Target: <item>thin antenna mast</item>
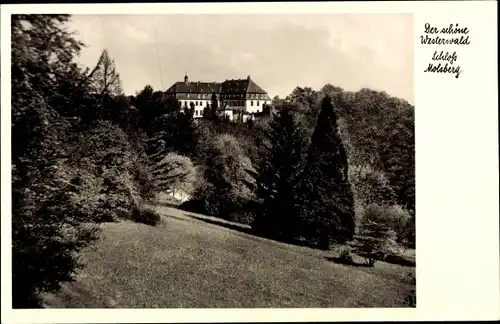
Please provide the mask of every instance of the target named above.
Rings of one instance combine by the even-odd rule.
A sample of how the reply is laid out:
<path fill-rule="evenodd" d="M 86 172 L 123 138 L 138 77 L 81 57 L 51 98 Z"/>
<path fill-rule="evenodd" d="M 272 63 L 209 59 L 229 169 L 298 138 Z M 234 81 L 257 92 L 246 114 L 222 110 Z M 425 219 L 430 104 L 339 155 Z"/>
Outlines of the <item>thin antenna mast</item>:
<path fill-rule="evenodd" d="M 156 46 L 156 50 L 158 62 L 160 73 L 161 82 L 163 91 L 165 90 L 163 78 L 161 63 L 159 52 L 158 42 L 157 37 L 155 25 L 154 15 L 153 17 L 153 26 L 155 42 Z"/>

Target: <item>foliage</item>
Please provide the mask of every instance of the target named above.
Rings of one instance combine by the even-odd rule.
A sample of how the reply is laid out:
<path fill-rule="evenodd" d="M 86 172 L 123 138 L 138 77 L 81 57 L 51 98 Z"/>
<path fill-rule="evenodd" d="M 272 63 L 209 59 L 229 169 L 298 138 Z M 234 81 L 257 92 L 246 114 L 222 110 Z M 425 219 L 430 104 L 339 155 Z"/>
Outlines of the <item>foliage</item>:
<path fill-rule="evenodd" d="M 67 162 L 76 170 L 84 170 L 96 179 L 100 180 L 100 189 L 97 195 L 97 206 L 93 212 L 95 221 L 106 222 L 128 217 L 130 209 L 135 202 L 141 199 L 141 189 L 137 174 L 140 162 L 138 154 L 129 136 L 118 126 L 108 121 L 102 121 L 93 127 L 76 135 L 76 144 L 72 146 L 71 157 Z"/>
<path fill-rule="evenodd" d="M 123 94 L 123 88 L 120 76 L 116 69 L 114 60 L 109 55 L 107 49 L 104 49 L 101 54 L 95 67 L 91 73 L 88 78 L 88 82 L 89 82 L 93 91 L 101 95 L 106 95 L 117 96 Z"/>
<path fill-rule="evenodd" d="M 383 172 L 375 169 L 368 165 L 361 166 L 355 165 L 350 165 L 349 170 L 349 180 L 352 186 L 356 204 L 357 214 L 361 214 L 365 207 L 373 203 L 383 205 L 392 204 L 394 201 L 394 192 L 388 180 Z"/>
<path fill-rule="evenodd" d="M 212 93 L 211 99 L 210 110 L 206 110 L 209 111 L 209 118 L 214 121 L 217 121 L 219 116 L 218 115 L 218 102 L 217 97 L 215 93 Z"/>
<path fill-rule="evenodd" d="M 153 155 L 160 159 L 169 152 L 175 152 L 190 157 L 194 157 L 198 138 L 198 130 L 194 122 L 193 115 L 194 109 L 183 109 L 175 98 L 166 97 L 160 92 L 153 92 L 151 87 L 147 86 L 144 90 L 140 92 L 132 102 L 137 109 L 138 127 L 146 136 L 145 140 L 146 154 L 149 156 Z"/>
<path fill-rule="evenodd" d="M 191 160 L 187 157 L 171 152 L 166 155 L 161 161 L 150 168 L 151 178 L 152 184 L 158 192 L 172 193 L 176 191 L 179 191 L 188 193 L 192 191 L 196 175 L 196 170 Z"/>
<path fill-rule="evenodd" d="M 206 213 L 227 219 L 231 213 L 240 209 L 242 204 L 246 201 L 253 198 L 253 191 L 254 181 L 248 172 L 255 172 L 249 158 L 245 155 L 238 142 L 234 136 L 225 134 L 217 136 L 213 141 L 208 142 L 204 154 L 204 162 L 202 166 L 201 173 L 203 180 L 199 186 L 195 193 L 195 198 L 203 201 Z"/>
<path fill-rule="evenodd" d="M 331 239 L 341 242 L 352 239 L 355 227 L 354 216 L 354 198 L 348 178 L 348 171 L 347 156 L 341 139 L 338 130 L 336 115 L 330 98 L 328 96 L 323 99 L 320 113 L 317 120 L 317 125 L 314 130 L 307 155 L 305 170 L 300 187 L 300 202 L 301 214 L 306 232 L 306 238 L 317 242 L 321 248 L 327 249 Z M 341 102 L 336 102 L 335 105 L 341 105 Z"/>
<path fill-rule="evenodd" d="M 152 226 L 155 226 L 159 224 L 161 220 L 161 216 L 153 208 L 149 207 L 140 206 L 134 205 L 131 212 L 131 218 L 134 222 L 141 223 Z"/>
<path fill-rule="evenodd" d="M 405 206 L 410 210 L 414 210 L 415 165 L 414 158 L 415 151 L 414 136 L 414 107 L 401 99 L 390 97 L 386 93 L 363 89 L 355 93 L 344 93 L 345 108 L 338 112 L 343 119 L 345 125 L 344 132 L 350 143 L 349 158 L 352 163 L 358 165 L 369 165 L 374 169 L 383 171 L 392 186 L 398 204 Z M 329 86 L 323 91 L 329 91 Z"/>
<path fill-rule="evenodd" d="M 296 110 L 300 115 L 302 117 L 302 121 L 307 125 L 311 131 L 314 129 L 319 110 L 320 103 L 321 97 L 321 93 L 318 92 L 309 87 L 301 88 L 303 87 L 296 87 L 289 96 L 287 96 L 284 100 L 295 104 Z"/>
<path fill-rule="evenodd" d="M 358 252 L 365 257 L 366 261 L 369 266 L 373 266 L 376 261 L 385 259 L 386 257 L 396 244 L 397 234 L 391 225 L 395 221 L 386 213 L 387 207 L 370 204 L 365 210 L 364 216 L 359 230 L 359 234 L 362 238 L 363 243 Z"/>
<path fill-rule="evenodd" d="M 413 211 L 415 206 L 414 153 L 414 107 L 407 102 L 398 98 L 391 97 L 385 93 L 367 89 L 363 89 L 357 92 L 348 92 L 338 87 L 327 84 L 319 91 L 315 91 L 309 88 L 302 88 L 298 87 L 285 99 L 289 101 L 299 103 L 299 109 L 312 132 L 318 111 L 320 96 L 328 95 L 334 101 L 341 101 L 342 105 L 336 107 L 339 129 L 351 165 L 362 166 L 369 166 L 373 169 L 384 173 L 389 181 L 397 203 Z M 279 102 L 280 98 L 274 98 L 273 103 Z"/>
<path fill-rule="evenodd" d="M 69 154 L 64 143 L 66 134 L 71 133 L 71 125 L 62 117 L 77 113 L 80 107 L 71 107 L 79 98 L 80 92 L 75 91 L 84 76 L 72 60 L 82 46 L 63 26 L 70 18 L 66 15 L 12 15 L 12 61 L 11 65 L 12 91 L 12 242 L 13 308 L 39 307 L 38 293 L 57 290 L 61 282 L 72 280 L 80 265 L 75 254 L 95 239 L 95 227 L 88 225 L 88 215 L 75 199 L 72 187 L 61 175 L 67 169 L 66 160 Z"/>
<path fill-rule="evenodd" d="M 416 288 L 412 289 L 408 296 L 404 299 L 405 304 L 411 307 L 416 307 Z M 409 275 L 411 281 L 414 286 L 416 285 L 416 278 L 414 274 L 410 272 Z"/>
<path fill-rule="evenodd" d="M 379 224 L 381 224 L 394 232 L 398 240 L 398 241 L 407 243 L 408 239 L 411 241 L 411 233 L 414 232 L 414 227 L 413 218 L 410 212 L 402 207 L 397 205 L 379 205 L 373 202 L 364 209 L 362 222 L 373 222 Z"/>
<path fill-rule="evenodd" d="M 352 253 L 351 248 L 347 246 L 343 246 L 340 250 L 339 253 L 338 260 L 340 263 L 347 264 L 353 264 L 353 257 Z"/>
<path fill-rule="evenodd" d="M 349 178 L 353 185 L 357 214 L 362 213 L 362 209 L 373 201 L 379 204 L 397 204 L 403 206 L 415 217 L 415 165 L 414 156 L 415 152 L 414 133 L 414 107 L 402 99 L 391 97 L 385 93 L 367 89 L 363 89 L 357 92 L 348 92 L 338 87 L 327 84 L 321 90 L 316 92 L 311 89 L 298 87 L 285 99 L 294 102 L 298 102 L 303 107 L 299 110 L 304 116 L 312 132 L 315 127 L 312 116 L 317 116 L 319 96 L 328 95 L 335 101 L 343 103 L 335 107 L 338 119 L 339 131 L 349 160 Z M 272 103 L 277 103 L 282 99 L 274 98 Z M 412 237 L 410 231 L 407 236 Z"/>
<path fill-rule="evenodd" d="M 266 140 L 262 143 L 263 149 L 258 170 L 259 174 L 257 178 L 257 197 L 261 205 L 256 219 L 252 227 L 262 234 L 289 241 L 296 237 L 299 233 L 300 221 L 297 194 L 296 190 L 299 184 L 302 173 L 305 151 L 307 144 L 307 139 L 302 126 L 297 119 L 297 115 L 292 104 L 285 104 L 277 108 L 278 112 L 271 120 L 265 134 Z"/>

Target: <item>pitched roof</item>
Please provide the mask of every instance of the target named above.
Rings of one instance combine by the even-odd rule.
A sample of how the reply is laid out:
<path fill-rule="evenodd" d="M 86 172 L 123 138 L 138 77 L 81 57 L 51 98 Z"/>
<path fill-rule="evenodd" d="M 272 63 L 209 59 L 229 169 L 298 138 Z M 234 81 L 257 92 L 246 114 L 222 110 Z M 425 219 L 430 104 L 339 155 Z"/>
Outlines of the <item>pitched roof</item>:
<path fill-rule="evenodd" d="M 222 83 L 221 90 L 222 93 L 246 93 L 246 92 L 248 85 L 248 80 L 246 79 L 238 79 L 234 80 L 226 80 Z"/>
<path fill-rule="evenodd" d="M 249 79 L 247 90 L 247 93 L 267 94 L 267 92 L 265 91 L 254 82 L 253 80 Z"/>
<path fill-rule="evenodd" d="M 245 79 L 236 79 L 226 80 L 222 83 L 214 82 L 176 82 L 165 92 L 170 93 L 213 93 L 211 92 L 220 93 L 237 93 L 268 94 L 260 87 L 249 77 Z"/>
<path fill-rule="evenodd" d="M 220 93 L 221 84 L 216 82 L 177 82 L 169 88 L 166 92 L 169 93 L 173 92 L 180 93 L 213 93 L 211 92 Z"/>

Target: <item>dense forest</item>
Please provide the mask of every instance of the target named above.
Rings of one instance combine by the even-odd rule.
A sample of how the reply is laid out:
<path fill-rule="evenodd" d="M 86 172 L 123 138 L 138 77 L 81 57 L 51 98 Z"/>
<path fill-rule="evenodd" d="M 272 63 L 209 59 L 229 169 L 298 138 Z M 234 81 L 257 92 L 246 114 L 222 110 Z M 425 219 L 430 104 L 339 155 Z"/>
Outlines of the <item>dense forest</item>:
<path fill-rule="evenodd" d="M 299 86 L 286 98 L 275 97 L 267 111 L 246 123 L 233 123 L 218 116 L 215 102 L 202 119 L 193 119 L 193 109 L 183 109 L 178 101 L 147 85 L 133 96 L 125 96 L 113 58 L 104 50 L 92 68 L 81 68 L 74 61 L 84 45 L 64 28 L 69 15 L 13 15 L 12 20 L 12 180 L 13 297 L 14 307 L 33 307 L 38 305 L 37 293 L 58 289 L 60 283 L 71 280 L 79 266 L 77 252 L 94 241 L 98 234 L 98 223 L 128 220 L 154 225 L 162 220 L 154 208 L 158 195 L 178 191 L 187 193 L 190 199 L 178 207 L 251 225 L 256 234 L 288 242 L 328 249 L 331 244 L 341 244 L 359 237 L 370 235 L 407 246 L 415 245 L 415 178 L 414 107 L 407 102 L 384 93 L 367 89 L 349 92 L 329 84 L 318 90 Z"/>

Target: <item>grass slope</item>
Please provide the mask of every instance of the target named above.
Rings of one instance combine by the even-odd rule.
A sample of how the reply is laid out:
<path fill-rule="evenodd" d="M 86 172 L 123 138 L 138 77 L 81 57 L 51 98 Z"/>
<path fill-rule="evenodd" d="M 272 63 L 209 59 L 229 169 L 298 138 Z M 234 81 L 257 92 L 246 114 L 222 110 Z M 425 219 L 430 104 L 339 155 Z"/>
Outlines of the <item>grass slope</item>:
<path fill-rule="evenodd" d="M 205 308 L 328 307 L 404 307 L 403 299 L 414 286 L 406 279 L 408 272 L 415 269 L 378 262 L 374 268 L 359 268 L 337 264 L 326 260 L 328 253 L 311 249 L 289 245 L 257 237 L 196 219 L 184 212 L 171 208 L 161 208 L 164 214 L 163 223 L 155 227 L 129 222 L 104 224 L 101 238 L 96 245 L 81 254 L 86 266 L 79 274 L 75 283 L 67 284 L 56 294 L 45 295 L 46 307 L 55 307 L 182 308 Z"/>

